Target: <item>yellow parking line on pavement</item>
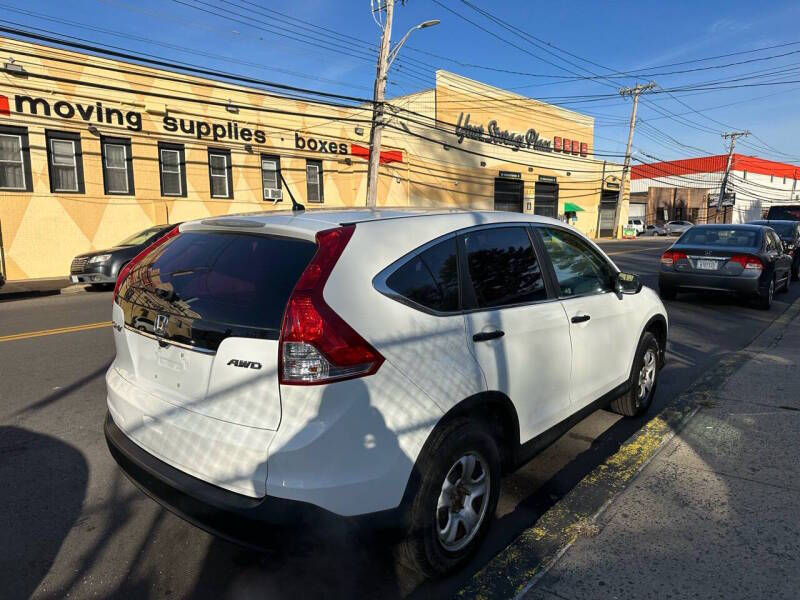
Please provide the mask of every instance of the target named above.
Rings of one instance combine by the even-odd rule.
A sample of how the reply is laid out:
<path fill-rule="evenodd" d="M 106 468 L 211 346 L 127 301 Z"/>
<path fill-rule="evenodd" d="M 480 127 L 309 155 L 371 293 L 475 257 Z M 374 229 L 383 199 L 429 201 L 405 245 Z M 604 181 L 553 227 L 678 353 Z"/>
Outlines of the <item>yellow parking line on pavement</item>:
<path fill-rule="evenodd" d="M 88 324 L 65 327 L 29 332 L 0 336 L 0 343 L 5 342 L 38 337 L 62 334 L 102 328 L 107 327 L 111 325 L 111 321 L 92 323 Z"/>

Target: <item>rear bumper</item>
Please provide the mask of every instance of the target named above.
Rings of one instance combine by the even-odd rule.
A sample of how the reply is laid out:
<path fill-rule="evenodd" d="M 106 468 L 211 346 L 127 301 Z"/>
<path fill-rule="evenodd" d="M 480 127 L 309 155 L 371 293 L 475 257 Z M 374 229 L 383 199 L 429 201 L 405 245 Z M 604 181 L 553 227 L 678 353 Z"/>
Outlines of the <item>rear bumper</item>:
<path fill-rule="evenodd" d="M 691 289 L 728 292 L 748 296 L 757 296 L 761 294 L 760 278 L 752 277 L 710 275 L 694 273 L 660 270 L 659 275 L 659 287 L 664 287 L 676 289 Z"/>
<path fill-rule="evenodd" d="M 384 528 L 390 527 L 398 522 L 399 512 L 386 511 L 356 519 L 341 517 L 319 507 L 307 503 L 268 496 L 255 498 L 235 493 L 200 480 L 162 461 L 137 445 L 115 424 L 109 413 L 105 419 L 104 431 L 109 451 L 128 478 L 148 496 L 183 519 L 212 534 L 247 547 L 258 549 L 263 547 L 264 526 L 296 526 L 304 524 L 320 525 L 349 521 L 355 524 Z"/>

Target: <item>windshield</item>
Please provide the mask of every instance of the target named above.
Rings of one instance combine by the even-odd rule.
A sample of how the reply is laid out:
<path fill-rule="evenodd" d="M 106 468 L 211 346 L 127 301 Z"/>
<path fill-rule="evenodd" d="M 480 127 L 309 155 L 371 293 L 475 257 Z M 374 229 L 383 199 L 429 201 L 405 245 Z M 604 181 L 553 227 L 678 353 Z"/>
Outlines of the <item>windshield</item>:
<path fill-rule="evenodd" d="M 686 245 L 697 245 L 723 247 L 757 247 L 760 243 L 760 231 L 755 229 L 748 229 L 733 227 L 698 227 L 696 226 L 689 230 L 679 239 L 678 243 Z"/>
<path fill-rule="evenodd" d="M 158 226 L 156 227 L 152 227 L 137 233 L 127 238 L 118 244 L 118 246 L 133 246 L 141 244 L 160 231 L 166 229 L 162 226 Z"/>

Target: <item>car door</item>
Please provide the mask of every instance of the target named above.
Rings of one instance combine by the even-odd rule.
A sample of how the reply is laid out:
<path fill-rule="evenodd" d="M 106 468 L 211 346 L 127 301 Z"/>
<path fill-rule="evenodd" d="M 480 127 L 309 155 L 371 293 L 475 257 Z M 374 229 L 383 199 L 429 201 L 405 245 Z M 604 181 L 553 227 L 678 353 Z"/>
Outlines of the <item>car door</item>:
<path fill-rule="evenodd" d="M 791 257 L 786 252 L 782 242 L 777 234 L 772 230 L 768 230 L 766 233 L 768 237 L 768 245 L 767 249 L 770 260 L 774 261 L 775 274 L 778 284 L 782 286 L 782 282 L 785 278 L 790 277 Z"/>
<path fill-rule="evenodd" d="M 572 364 L 570 390 L 574 411 L 597 399 L 627 380 L 631 368 L 630 359 L 638 342 L 638 324 L 630 315 L 634 296 L 618 295 L 613 290 L 613 278 L 617 270 L 586 241 L 574 233 L 560 227 L 536 226 L 536 231 L 549 259 L 546 264 L 557 287 L 558 297 L 569 322 L 572 352 Z"/>
<path fill-rule="evenodd" d="M 549 289 L 527 227 L 516 225 L 504 225 L 475 228 L 460 233 L 458 237 L 467 335 L 467 341 L 483 372 L 489 390 L 501 392 L 510 398 L 517 411 L 520 428 L 520 441 L 524 443 L 570 415 L 569 385 L 571 369 L 571 350 L 568 323 L 564 311 Z"/>

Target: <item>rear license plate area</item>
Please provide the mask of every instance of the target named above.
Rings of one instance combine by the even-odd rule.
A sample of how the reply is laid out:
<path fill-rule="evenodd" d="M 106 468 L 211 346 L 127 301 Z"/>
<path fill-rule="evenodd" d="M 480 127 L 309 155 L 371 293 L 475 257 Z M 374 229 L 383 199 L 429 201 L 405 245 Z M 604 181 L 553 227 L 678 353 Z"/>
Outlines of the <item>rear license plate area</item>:
<path fill-rule="evenodd" d="M 718 261 L 712 260 L 703 259 L 699 259 L 696 263 L 696 269 L 701 270 L 716 271 L 719 265 Z"/>

